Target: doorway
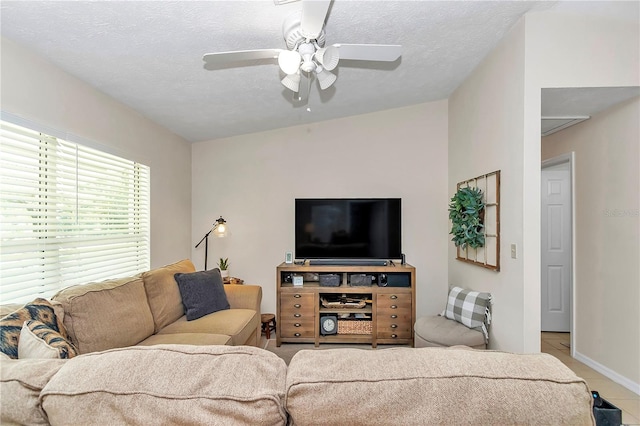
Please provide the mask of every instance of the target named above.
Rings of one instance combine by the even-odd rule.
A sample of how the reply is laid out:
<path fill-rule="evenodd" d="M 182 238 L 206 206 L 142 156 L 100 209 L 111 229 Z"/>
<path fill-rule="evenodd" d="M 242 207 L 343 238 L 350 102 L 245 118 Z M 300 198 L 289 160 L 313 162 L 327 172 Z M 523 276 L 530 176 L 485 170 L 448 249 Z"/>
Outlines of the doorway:
<path fill-rule="evenodd" d="M 551 332 L 570 333 L 570 341 L 571 353 L 573 357 L 573 318 L 574 286 L 573 267 L 574 261 L 573 238 L 573 152 L 549 159 L 542 162 L 541 177 L 541 332 Z"/>

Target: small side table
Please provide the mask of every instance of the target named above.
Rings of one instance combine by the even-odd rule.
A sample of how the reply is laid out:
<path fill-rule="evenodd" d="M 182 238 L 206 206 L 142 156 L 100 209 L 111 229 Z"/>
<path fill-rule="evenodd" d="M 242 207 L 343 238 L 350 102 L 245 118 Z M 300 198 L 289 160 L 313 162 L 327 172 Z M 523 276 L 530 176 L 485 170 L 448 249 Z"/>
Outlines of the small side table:
<path fill-rule="evenodd" d="M 276 325 L 275 314 L 266 313 L 261 315 L 261 331 L 266 334 L 267 341 L 268 339 L 269 341 L 271 332 L 276 330 Z"/>

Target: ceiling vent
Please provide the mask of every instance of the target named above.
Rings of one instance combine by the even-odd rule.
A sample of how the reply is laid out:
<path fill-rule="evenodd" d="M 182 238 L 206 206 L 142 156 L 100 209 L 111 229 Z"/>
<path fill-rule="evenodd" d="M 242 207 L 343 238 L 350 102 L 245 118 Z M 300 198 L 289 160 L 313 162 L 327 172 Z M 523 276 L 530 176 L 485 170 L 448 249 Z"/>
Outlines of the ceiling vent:
<path fill-rule="evenodd" d="M 543 116 L 541 120 L 541 133 L 543 137 L 565 129 L 586 120 L 590 118 L 590 116 L 579 116 L 557 117 L 545 117 Z"/>

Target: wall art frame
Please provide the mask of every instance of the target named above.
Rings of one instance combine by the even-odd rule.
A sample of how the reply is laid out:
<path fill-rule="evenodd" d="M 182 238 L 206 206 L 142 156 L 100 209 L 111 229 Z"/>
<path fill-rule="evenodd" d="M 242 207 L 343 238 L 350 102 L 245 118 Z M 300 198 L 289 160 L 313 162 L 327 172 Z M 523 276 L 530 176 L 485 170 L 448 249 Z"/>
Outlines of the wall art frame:
<path fill-rule="evenodd" d="M 498 170 L 493 172 L 478 176 L 458 183 L 456 190 L 466 187 L 477 188 L 482 190 L 485 205 L 483 222 L 484 228 L 485 244 L 483 247 L 473 248 L 468 246 L 464 248 L 456 246 L 456 259 L 468 263 L 483 267 L 497 272 L 500 271 L 500 188 L 501 172 Z"/>

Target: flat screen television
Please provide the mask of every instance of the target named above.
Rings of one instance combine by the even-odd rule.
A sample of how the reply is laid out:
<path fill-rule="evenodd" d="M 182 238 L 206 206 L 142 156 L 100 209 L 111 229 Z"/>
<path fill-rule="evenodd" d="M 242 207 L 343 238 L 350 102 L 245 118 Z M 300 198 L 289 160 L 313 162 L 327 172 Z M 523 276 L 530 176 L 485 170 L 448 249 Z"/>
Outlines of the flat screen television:
<path fill-rule="evenodd" d="M 366 259 L 400 259 L 402 255 L 401 242 L 401 198 L 361 198 L 339 199 L 295 199 L 295 258 L 300 259 Z"/>

